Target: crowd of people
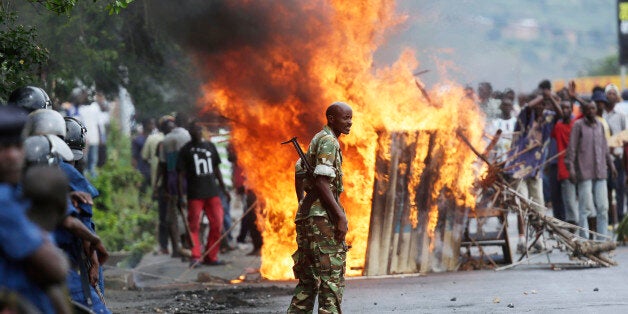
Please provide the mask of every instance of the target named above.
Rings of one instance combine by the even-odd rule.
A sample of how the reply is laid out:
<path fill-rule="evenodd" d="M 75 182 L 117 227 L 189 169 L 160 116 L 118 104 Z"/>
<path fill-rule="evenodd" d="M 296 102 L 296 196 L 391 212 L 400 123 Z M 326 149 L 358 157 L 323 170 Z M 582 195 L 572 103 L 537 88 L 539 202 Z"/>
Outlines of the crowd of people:
<path fill-rule="evenodd" d="M 532 93 L 516 95 L 512 89 L 494 92 L 489 82 L 479 83 L 476 96 L 472 88 L 467 88 L 467 96 L 474 99 L 487 118 L 485 133 L 490 140 L 502 130 L 489 157 L 490 161 L 502 166 L 507 177 L 517 185 L 517 190 L 529 199 L 536 210 L 542 211 L 545 205 L 551 208 L 554 217 L 579 227 L 577 231 L 581 237 L 602 240 L 613 240 L 611 231 L 625 216 L 626 168 L 625 147 L 626 113 L 619 110 L 618 105 L 622 100 L 622 95 L 628 98 L 628 90 L 621 94 L 617 86 L 610 84 L 593 88 L 590 95 L 581 95 L 576 92 L 576 87 L 573 81 L 560 90 L 553 91 L 550 81 L 544 79 Z M 519 237 L 516 251 L 523 253 L 526 249 L 524 218 L 518 215 Z M 543 241 L 535 241 L 536 249 L 543 249 Z M 609 222 L 609 211 L 612 218 Z"/>
<path fill-rule="evenodd" d="M 73 310 L 100 313 L 110 313 L 105 303 L 105 290 L 102 265 L 108 258 L 109 253 L 96 233 L 98 222 L 93 220 L 93 200 L 100 192 L 88 181 L 98 175 L 97 167 L 104 162 L 109 107 L 103 95 L 96 92 L 91 103 L 86 90 L 78 88 L 73 91 L 71 101 L 53 110 L 51 101 L 44 89 L 28 86 L 13 91 L 6 105 L 0 105 L 0 239 L 0 310 L 12 310 L 20 312 L 67 313 Z M 142 131 L 132 139 L 133 164 L 145 179 L 139 193 L 148 193 L 151 186 L 159 213 L 157 236 L 159 247 L 158 252 L 188 261 L 190 267 L 225 265 L 217 254 L 235 249 L 230 233 L 231 223 L 229 212 L 231 193 L 220 171 L 221 158 L 215 145 L 207 139 L 207 130 L 199 122 L 188 119 L 185 113 L 161 117 L 158 123 L 151 119 L 145 121 Z M 234 197 L 244 203 L 245 209 L 254 208 L 255 194 L 246 188 L 244 176 L 232 148 L 228 156 L 233 168 Z M 261 235 L 255 223 L 255 211 L 249 210 L 244 218 L 237 241 L 244 243 L 249 232 L 254 246 L 250 255 L 259 255 L 262 243 Z M 200 235 L 207 231 L 207 239 L 203 246 Z M 202 223 L 201 212 L 205 215 L 208 226 Z"/>
<path fill-rule="evenodd" d="M 81 312 L 110 313 L 104 302 L 104 280 L 101 266 L 108 258 L 109 254 L 97 234 L 92 210 L 93 198 L 98 197 L 98 192 L 83 174 L 80 165 L 87 142 L 85 124 L 75 117 L 65 116 L 50 108 L 51 102 L 46 92 L 39 88 L 29 86 L 15 90 L 10 96 L 8 104 L 0 106 L 0 209 L 0 307 L 3 311 L 31 313 L 69 313 L 73 309 Z"/>
<path fill-rule="evenodd" d="M 223 265 L 225 261 L 218 259 L 218 252 L 227 253 L 236 248 L 231 232 L 232 222 L 230 211 L 232 200 L 231 188 L 226 184 L 220 166 L 223 162 L 216 146 L 207 136 L 208 130 L 199 122 L 188 119 L 187 114 L 164 115 L 158 119 L 146 119 L 132 140 L 132 150 L 133 164 L 142 175 L 144 180 L 139 192 L 148 191 L 148 186 L 152 187 L 153 199 L 157 202 L 159 210 L 159 220 L 157 236 L 160 254 L 169 254 L 173 257 L 189 261 L 190 267 L 196 267 L 200 265 Z M 237 242 L 243 245 L 247 240 L 247 233 L 250 233 L 254 248 L 249 254 L 259 256 L 262 244 L 261 234 L 255 222 L 256 216 L 253 210 L 246 212 L 255 202 L 256 198 L 252 190 L 246 188 L 242 168 L 238 165 L 235 151 L 229 147 L 225 150 L 232 169 L 233 196 L 241 205 L 246 215 L 243 217 Z M 201 240 L 203 232 L 207 234 L 203 251 Z"/>

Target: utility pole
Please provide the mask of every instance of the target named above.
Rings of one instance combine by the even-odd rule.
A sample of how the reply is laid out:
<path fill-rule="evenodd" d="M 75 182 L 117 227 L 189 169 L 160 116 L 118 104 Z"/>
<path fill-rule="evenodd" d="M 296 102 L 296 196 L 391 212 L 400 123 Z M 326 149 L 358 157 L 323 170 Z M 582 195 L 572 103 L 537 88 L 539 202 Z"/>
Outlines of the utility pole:
<path fill-rule="evenodd" d="M 620 71 L 621 79 L 621 89 L 626 88 L 626 66 L 628 63 L 628 0 L 617 0 L 617 5 L 618 36 L 619 58 Z"/>

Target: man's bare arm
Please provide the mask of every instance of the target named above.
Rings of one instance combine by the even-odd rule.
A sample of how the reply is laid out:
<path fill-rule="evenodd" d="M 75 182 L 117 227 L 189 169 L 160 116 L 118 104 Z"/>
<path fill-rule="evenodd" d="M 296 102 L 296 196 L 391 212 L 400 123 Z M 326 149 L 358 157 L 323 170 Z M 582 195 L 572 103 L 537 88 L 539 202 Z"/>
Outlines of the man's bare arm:
<path fill-rule="evenodd" d="M 348 222 L 345 214 L 343 210 L 340 206 L 336 201 L 330 188 L 331 178 L 323 175 L 319 175 L 315 177 L 315 185 L 318 192 L 321 201 L 325 207 L 331 209 L 333 215 L 335 215 L 336 231 L 336 239 L 339 241 L 344 241 L 348 230 Z"/>

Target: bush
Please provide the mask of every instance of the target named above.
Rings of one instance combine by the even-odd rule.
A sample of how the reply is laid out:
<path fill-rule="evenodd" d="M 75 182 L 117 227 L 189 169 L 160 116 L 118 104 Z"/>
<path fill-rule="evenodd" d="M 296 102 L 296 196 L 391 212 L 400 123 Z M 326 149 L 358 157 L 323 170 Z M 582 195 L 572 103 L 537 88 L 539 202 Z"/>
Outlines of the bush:
<path fill-rule="evenodd" d="M 116 125 L 112 125 L 107 145 L 108 153 L 106 164 L 98 170 L 98 177 L 92 182 L 99 191 L 101 195 L 94 200 L 94 220 L 97 226 L 97 231 L 109 251 L 130 251 L 135 255 L 150 251 L 155 245 L 155 233 L 157 221 L 157 211 L 152 210 L 152 202 L 148 199 L 141 199 L 139 189 L 142 178 L 141 174 L 132 167 L 131 158 L 130 139 L 122 134 Z"/>

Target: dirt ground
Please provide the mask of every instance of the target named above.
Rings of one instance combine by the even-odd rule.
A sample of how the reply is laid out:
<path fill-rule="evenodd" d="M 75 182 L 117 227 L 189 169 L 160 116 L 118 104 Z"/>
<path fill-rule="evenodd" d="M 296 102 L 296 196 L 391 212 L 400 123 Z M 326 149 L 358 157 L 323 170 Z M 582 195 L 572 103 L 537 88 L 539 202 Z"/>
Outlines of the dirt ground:
<path fill-rule="evenodd" d="M 285 312 L 284 305 L 274 304 L 278 297 L 290 295 L 293 290 L 292 286 L 264 285 L 257 286 L 243 285 L 235 285 L 227 287 L 205 287 L 199 286 L 191 287 L 187 286 L 145 290 L 111 290 L 107 292 L 107 305 L 115 313 L 251 313 L 276 313 Z"/>

